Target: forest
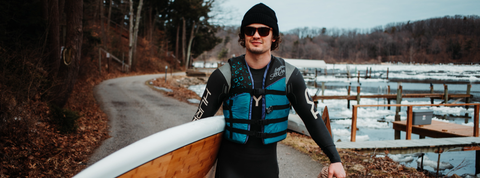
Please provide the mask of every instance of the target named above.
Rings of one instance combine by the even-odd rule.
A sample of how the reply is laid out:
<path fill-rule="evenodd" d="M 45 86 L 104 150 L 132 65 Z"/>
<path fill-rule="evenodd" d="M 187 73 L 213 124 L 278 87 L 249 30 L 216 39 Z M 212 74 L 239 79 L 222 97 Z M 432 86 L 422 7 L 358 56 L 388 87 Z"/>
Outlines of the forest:
<path fill-rule="evenodd" d="M 193 61 L 216 60 L 224 61 L 233 55 L 240 56 L 246 51 L 238 43 L 238 27 L 224 26 L 211 22 L 216 18 L 222 18 L 221 11 L 213 12 L 218 2 L 214 0 L 89 0 L 78 1 L 58 0 L 16 0 L 12 1 L 0 1 L 0 177 L 71 177 L 86 167 L 86 163 L 93 152 L 108 136 L 108 119 L 100 109 L 93 96 L 94 86 L 107 79 L 123 76 L 165 72 L 165 68 L 175 71 L 185 71 Z M 320 59 L 330 63 L 372 63 L 391 62 L 414 63 L 458 63 L 467 64 L 480 62 L 480 17 L 475 15 L 465 16 L 448 16 L 412 22 L 394 23 L 366 30 L 352 30 L 317 28 L 301 28 L 281 33 L 282 45 L 272 54 L 285 58 Z"/>
<path fill-rule="evenodd" d="M 417 21 L 392 23 L 368 29 L 352 29 L 348 30 L 342 29 L 311 28 L 305 27 L 296 29 L 281 33 L 282 42 L 279 48 L 273 54 L 284 58 L 305 59 L 317 59 L 324 60 L 328 63 L 383 63 L 387 62 L 396 63 L 428 63 L 432 64 L 445 63 L 480 63 L 480 17 L 476 15 L 463 16 L 457 15 L 433 18 Z M 234 55 L 238 56 L 244 53 L 244 49 L 237 45 L 238 35 L 238 27 L 223 27 L 217 33 L 217 37 L 222 38 L 222 42 L 211 51 L 201 56 L 199 60 L 214 58 L 226 59 Z"/>
<path fill-rule="evenodd" d="M 78 1 L 58 0 L 18 0 L 0 2 L 0 177 L 71 177 L 84 168 L 89 157 L 104 139 L 108 138 L 108 120 L 95 101 L 92 88 L 104 80 L 121 76 L 163 72 L 166 66 L 176 71 L 181 71 L 198 55 L 213 48 L 221 40 L 215 36 L 217 27 L 209 23 L 211 17 L 210 12 L 215 1 L 193 0 L 82 0 Z"/>

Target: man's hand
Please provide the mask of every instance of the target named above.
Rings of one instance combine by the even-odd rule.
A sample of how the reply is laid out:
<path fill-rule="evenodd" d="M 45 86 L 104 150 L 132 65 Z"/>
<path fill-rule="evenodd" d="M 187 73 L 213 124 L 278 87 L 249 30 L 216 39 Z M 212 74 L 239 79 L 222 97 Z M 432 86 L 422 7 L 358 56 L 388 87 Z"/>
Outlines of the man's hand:
<path fill-rule="evenodd" d="M 346 176 L 346 175 L 345 171 L 341 162 L 336 162 L 338 163 L 332 163 L 329 165 L 328 172 L 328 178 L 333 178 L 333 176 L 337 177 L 338 178 L 345 178 Z"/>

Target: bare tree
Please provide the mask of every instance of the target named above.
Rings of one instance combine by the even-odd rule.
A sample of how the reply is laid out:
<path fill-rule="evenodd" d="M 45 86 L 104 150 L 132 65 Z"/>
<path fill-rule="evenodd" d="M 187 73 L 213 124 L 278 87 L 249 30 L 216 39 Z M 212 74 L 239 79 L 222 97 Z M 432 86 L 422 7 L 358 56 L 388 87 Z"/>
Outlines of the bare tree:
<path fill-rule="evenodd" d="M 136 63 L 135 56 L 138 32 L 138 28 L 140 20 L 141 15 L 141 11 L 143 4 L 143 0 L 140 0 L 138 5 L 137 10 L 135 25 L 134 24 L 134 15 L 133 2 L 134 1 L 130 0 L 130 4 L 129 31 L 129 54 L 128 58 L 129 64 L 131 66 L 132 70 L 136 69 L 134 68 Z"/>
<path fill-rule="evenodd" d="M 185 69 L 188 69 L 188 66 L 190 62 L 191 47 L 192 47 L 193 40 L 195 36 L 196 31 L 198 31 L 198 28 L 195 27 L 195 21 L 193 21 L 190 37 L 189 41 L 188 46 L 187 52 L 186 59 Z"/>
<path fill-rule="evenodd" d="M 60 34 L 59 15 L 58 0 L 43 0 L 44 12 L 44 18 L 48 24 L 47 25 L 48 32 L 47 37 L 47 57 L 44 63 L 50 73 L 50 77 L 55 77 L 59 69 L 60 61 Z"/>
<path fill-rule="evenodd" d="M 83 38 L 83 27 L 82 23 L 83 15 L 83 1 L 65 1 L 65 5 L 66 13 L 66 19 L 67 23 L 66 34 L 67 38 L 63 61 L 60 63 L 59 74 L 58 76 L 60 81 L 59 85 L 55 86 L 57 87 L 56 91 L 59 91 L 56 98 L 51 102 L 60 107 L 63 107 L 66 103 L 72 91 L 77 79 L 80 66 L 81 56 L 81 50 Z"/>

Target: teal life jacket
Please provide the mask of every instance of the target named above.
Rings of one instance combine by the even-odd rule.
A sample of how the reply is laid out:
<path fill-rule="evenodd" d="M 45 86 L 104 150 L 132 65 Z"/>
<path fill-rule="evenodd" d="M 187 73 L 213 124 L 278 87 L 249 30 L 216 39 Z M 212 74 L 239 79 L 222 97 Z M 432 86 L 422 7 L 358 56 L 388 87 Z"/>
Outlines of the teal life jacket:
<path fill-rule="evenodd" d="M 238 143 L 245 144 L 250 136 L 255 136 L 261 138 L 264 144 L 274 143 L 282 140 L 286 138 L 286 134 L 288 123 L 288 117 L 290 109 L 290 103 L 287 97 L 286 85 L 295 67 L 285 62 L 283 59 L 272 56 L 271 62 L 267 65 L 263 78 L 263 86 L 259 89 L 255 89 L 252 75 L 245 61 L 245 55 L 229 59 L 227 64 L 219 68 L 226 79 L 228 84 L 228 88 L 226 88 L 228 95 L 227 99 L 223 103 L 223 111 L 226 123 L 224 137 L 229 140 Z M 252 110 L 253 106 L 262 104 L 262 115 L 260 120 L 252 120 Z M 250 130 L 252 124 L 257 124 L 261 126 L 261 132 Z"/>

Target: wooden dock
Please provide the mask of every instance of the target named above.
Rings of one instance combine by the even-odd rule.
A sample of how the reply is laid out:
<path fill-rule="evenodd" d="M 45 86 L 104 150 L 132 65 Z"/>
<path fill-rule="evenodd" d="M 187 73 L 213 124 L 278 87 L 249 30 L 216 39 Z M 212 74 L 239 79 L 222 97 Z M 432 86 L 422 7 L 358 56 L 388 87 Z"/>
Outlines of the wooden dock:
<path fill-rule="evenodd" d="M 424 94 L 402 94 L 401 97 L 404 98 L 424 98 L 441 99 L 445 99 L 445 95 L 442 93 L 426 93 Z M 357 95 L 336 95 L 334 96 L 312 96 L 313 100 L 341 99 L 352 100 L 357 100 Z M 360 95 L 359 98 L 380 98 L 391 99 L 395 99 L 397 98 L 397 94 L 382 94 L 378 95 Z M 474 95 L 468 94 L 448 94 L 448 98 L 472 98 L 473 96 Z"/>
<path fill-rule="evenodd" d="M 394 125 L 394 129 L 398 132 L 402 130 L 406 132 L 406 139 L 409 140 L 411 139 L 411 134 L 417 132 L 420 136 L 437 135 L 436 138 L 440 137 L 440 133 L 445 137 L 471 136 L 478 137 L 480 136 L 479 127 L 479 119 L 480 103 L 467 103 L 463 104 L 401 104 L 367 105 L 353 105 L 352 112 L 351 140 L 351 142 L 356 142 L 357 117 L 357 113 L 358 107 L 383 107 L 388 106 L 403 107 L 407 107 L 407 121 L 395 121 L 397 126 Z M 473 119 L 474 125 L 473 127 L 450 123 L 443 123 L 439 121 L 432 121 L 432 124 L 428 125 L 418 126 L 414 126 L 412 125 L 413 117 L 413 107 L 423 107 L 426 106 L 443 106 L 447 107 L 456 106 L 474 106 L 474 112 Z M 460 133 L 459 129 L 464 129 L 465 135 L 454 135 L 454 132 Z M 413 132 L 413 127 L 415 127 L 415 132 Z M 400 124 L 405 123 L 403 127 Z M 400 137 L 396 134 L 396 138 Z M 443 125 L 436 125 L 441 124 Z M 467 133 L 470 132 L 470 134 Z"/>
<path fill-rule="evenodd" d="M 448 103 L 449 99 L 456 99 L 456 101 L 452 102 L 454 104 L 463 99 L 465 99 L 465 103 L 470 103 L 473 97 L 470 93 L 472 85 L 471 84 L 467 84 L 466 94 L 448 94 L 448 85 L 444 85 L 444 93 L 434 93 L 434 89 L 431 83 L 430 89 L 430 93 L 422 93 L 404 94 L 403 90 L 401 85 L 399 85 L 396 94 L 390 94 L 390 86 L 388 86 L 387 94 L 365 95 L 361 95 L 360 90 L 361 92 L 361 87 L 357 86 L 357 95 L 350 95 L 351 91 L 351 86 L 349 86 L 347 91 L 348 95 L 324 96 L 325 86 L 325 82 L 322 82 L 322 86 L 318 89 L 316 93 L 312 98 L 317 105 L 318 100 L 322 100 L 334 99 L 347 100 L 347 108 L 350 108 L 350 100 L 356 100 L 359 105 L 361 98 L 383 98 L 387 100 L 388 104 L 390 104 L 391 100 L 396 100 L 396 104 L 401 104 L 402 98 L 430 98 L 431 104 L 434 104 L 434 99 L 440 99 L 444 101 L 441 103 Z M 316 95 L 321 88 L 322 94 L 320 95 Z M 398 108 L 397 111 L 401 111 Z M 318 87 L 315 85 L 316 89 Z M 390 107 L 387 108 L 390 110 Z"/>
<path fill-rule="evenodd" d="M 446 151 L 467 151 L 480 150 L 480 137 L 462 137 L 460 138 L 437 138 L 427 139 L 405 140 L 391 140 L 375 141 L 353 142 L 336 142 L 335 144 L 338 149 L 345 149 L 352 150 L 360 152 L 371 152 L 375 151 L 379 153 L 383 153 L 386 151 L 391 154 L 407 154 L 423 152 L 434 152 L 438 153 L 440 148 L 441 152 Z"/>
<path fill-rule="evenodd" d="M 467 126 L 458 124 L 450 123 L 439 121 L 432 120 L 432 123 L 429 125 L 413 125 L 412 128 L 412 133 L 414 133 L 422 136 L 426 136 L 434 138 L 455 137 L 473 137 L 474 135 L 473 129 L 471 126 Z M 393 124 L 393 129 L 407 132 L 407 122 L 408 121 L 404 120 L 402 121 L 394 121 Z"/>

